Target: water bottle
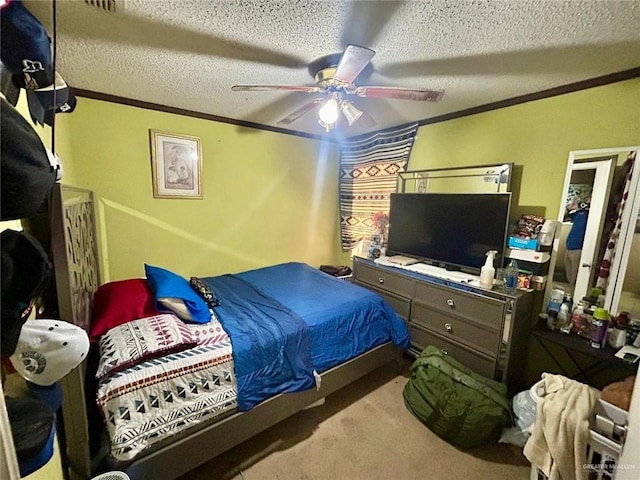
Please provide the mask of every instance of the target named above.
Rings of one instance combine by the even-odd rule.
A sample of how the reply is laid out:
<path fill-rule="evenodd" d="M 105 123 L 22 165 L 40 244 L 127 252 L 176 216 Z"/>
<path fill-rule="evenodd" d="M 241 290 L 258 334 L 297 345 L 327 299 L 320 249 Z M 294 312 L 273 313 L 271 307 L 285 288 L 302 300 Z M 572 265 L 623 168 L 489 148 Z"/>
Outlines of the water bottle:
<path fill-rule="evenodd" d="M 518 280 L 518 265 L 515 259 L 511 259 L 505 269 L 504 276 L 504 286 L 507 293 L 514 294 L 516 293 L 517 286 Z"/>
<path fill-rule="evenodd" d="M 572 324 L 573 301 L 571 293 L 565 293 L 563 300 L 560 306 L 558 317 L 559 330 L 563 333 L 570 333 Z"/>
<path fill-rule="evenodd" d="M 572 294 L 570 293 L 565 293 L 562 304 L 567 304 L 570 315 L 573 310 L 573 301 Z"/>
<path fill-rule="evenodd" d="M 553 288 L 553 289 L 549 298 L 547 306 L 547 313 L 554 311 L 558 313 L 562 304 L 564 300 L 565 292 L 561 289 L 557 288 Z"/>
<path fill-rule="evenodd" d="M 560 331 L 560 332 L 568 334 L 571 330 L 572 321 L 571 320 L 571 311 L 567 303 L 563 303 L 560 308 L 557 319 L 557 327 Z"/>
<path fill-rule="evenodd" d="M 581 334 L 588 329 L 588 325 L 586 322 L 584 303 L 580 300 L 572 313 L 571 322 L 572 323 L 571 332 Z"/>

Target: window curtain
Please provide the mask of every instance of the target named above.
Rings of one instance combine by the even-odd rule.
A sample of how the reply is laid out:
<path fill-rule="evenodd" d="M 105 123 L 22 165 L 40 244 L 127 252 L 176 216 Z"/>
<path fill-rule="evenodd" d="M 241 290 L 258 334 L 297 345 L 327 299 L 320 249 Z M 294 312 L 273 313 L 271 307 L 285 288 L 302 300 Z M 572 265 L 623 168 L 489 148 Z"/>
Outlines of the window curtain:
<path fill-rule="evenodd" d="M 352 250 L 365 238 L 369 238 L 373 230 L 373 216 L 378 211 L 389 214 L 390 194 L 395 192 L 397 187 L 397 173 L 405 171 L 417 131 L 418 123 L 382 131 L 353 140 L 347 140 L 341 145 L 340 160 L 340 182 L 339 186 L 342 250 Z"/>
<path fill-rule="evenodd" d="M 624 178 L 620 189 L 615 192 L 613 202 L 610 202 L 612 212 L 607 212 L 607 216 L 605 219 L 605 231 L 603 236 L 606 240 L 606 244 L 603 246 L 604 252 L 601 256 L 601 261 L 597 270 L 596 286 L 606 291 L 608 285 L 610 269 L 618 244 L 618 240 L 621 230 L 622 217 L 628 196 L 631 179 L 636 160 L 635 156 L 636 152 L 632 150 L 629 154 L 623 166 L 624 172 Z"/>

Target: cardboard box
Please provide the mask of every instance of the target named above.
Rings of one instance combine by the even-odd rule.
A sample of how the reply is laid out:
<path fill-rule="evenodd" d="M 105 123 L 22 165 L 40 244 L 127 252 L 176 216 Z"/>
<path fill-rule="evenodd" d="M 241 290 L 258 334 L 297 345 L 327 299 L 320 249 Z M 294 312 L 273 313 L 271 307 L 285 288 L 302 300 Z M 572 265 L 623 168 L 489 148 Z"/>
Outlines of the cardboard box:
<path fill-rule="evenodd" d="M 529 239 L 512 236 L 509 236 L 508 241 L 508 247 L 513 248 L 525 249 L 532 250 L 537 250 L 538 246 L 538 239 Z"/>

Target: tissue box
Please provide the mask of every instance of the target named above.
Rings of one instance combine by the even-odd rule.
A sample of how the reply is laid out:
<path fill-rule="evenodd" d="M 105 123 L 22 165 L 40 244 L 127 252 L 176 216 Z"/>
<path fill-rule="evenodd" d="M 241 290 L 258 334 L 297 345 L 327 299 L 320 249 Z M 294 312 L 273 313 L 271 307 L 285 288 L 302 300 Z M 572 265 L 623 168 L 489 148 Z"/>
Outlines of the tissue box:
<path fill-rule="evenodd" d="M 532 250 L 538 250 L 538 239 L 530 239 L 512 236 L 509 236 L 508 241 L 508 247 L 512 248 L 516 248 Z"/>

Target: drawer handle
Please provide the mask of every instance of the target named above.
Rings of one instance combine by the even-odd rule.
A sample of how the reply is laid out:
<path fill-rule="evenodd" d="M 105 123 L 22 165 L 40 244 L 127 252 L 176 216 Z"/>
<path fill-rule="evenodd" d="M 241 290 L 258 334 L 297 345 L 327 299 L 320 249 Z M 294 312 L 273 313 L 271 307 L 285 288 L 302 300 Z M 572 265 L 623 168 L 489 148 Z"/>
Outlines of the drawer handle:
<path fill-rule="evenodd" d="M 379 277 L 378 280 L 378 281 L 380 284 L 384 284 L 384 279 L 383 277 Z"/>
<path fill-rule="evenodd" d="M 442 349 L 441 351 L 443 355 L 448 355 L 448 350 L 446 349 Z"/>
<path fill-rule="evenodd" d="M 446 302 L 449 307 L 453 309 L 454 307 L 455 309 L 455 304 L 454 300 L 450 299 L 449 298 Z"/>
<path fill-rule="evenodd" d="M 452 331 L 452 327 L 451 323 L 445 323 L 444 326 L 447 331 L 451 333 Z"/>

